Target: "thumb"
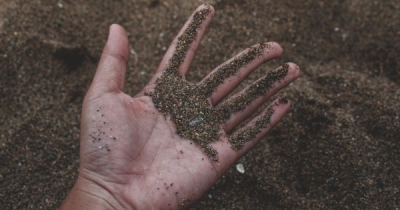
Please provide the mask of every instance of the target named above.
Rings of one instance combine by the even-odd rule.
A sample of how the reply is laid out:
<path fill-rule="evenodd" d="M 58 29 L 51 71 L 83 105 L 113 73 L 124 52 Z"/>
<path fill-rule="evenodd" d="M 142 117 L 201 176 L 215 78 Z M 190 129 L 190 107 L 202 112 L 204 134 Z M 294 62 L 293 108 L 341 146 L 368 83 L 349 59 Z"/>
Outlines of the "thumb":
<path fill-rule="evenodd" d="M 89 92 L 93 93 L 96 95 L 101 95 L 105 93 L 113 92 L 117 93 L 123 90 L 124 85 L 124 81 L 127 63 L 129 58 L 129 45 L 128 38 L 124 29 L 120 25 L 114 24 L 110 26 L 108 39 L 106 45 L 103 50 L 103 52 L 92 83 Z"/>

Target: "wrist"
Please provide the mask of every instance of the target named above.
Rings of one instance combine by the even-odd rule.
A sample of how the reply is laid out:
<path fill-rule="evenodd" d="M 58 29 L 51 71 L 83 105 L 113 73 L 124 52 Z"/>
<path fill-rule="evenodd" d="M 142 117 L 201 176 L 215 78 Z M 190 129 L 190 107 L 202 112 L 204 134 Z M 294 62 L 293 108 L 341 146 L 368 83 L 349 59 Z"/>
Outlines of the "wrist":
<path fill-rule="evenodd" d="M 61 206 L 60 210 L 75 209 L 73 210 L 88 209 L 126 209 L 118 203 L 112 194 L 105 188 L 100 186 L 94 182 L 80 176 L 79 176 L 74 186 L 68 194 Z"/>

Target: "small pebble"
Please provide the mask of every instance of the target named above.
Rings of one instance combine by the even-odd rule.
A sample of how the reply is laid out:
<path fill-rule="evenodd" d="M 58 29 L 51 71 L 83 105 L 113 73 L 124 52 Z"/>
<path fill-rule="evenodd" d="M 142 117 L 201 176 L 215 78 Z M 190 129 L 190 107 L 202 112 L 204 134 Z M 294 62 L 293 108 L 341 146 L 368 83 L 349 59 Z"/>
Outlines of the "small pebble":
<path fill-rule="evenodd" d="M 239 163 L 241 164 L 237 164 L 236 167 L 236 168 L 238 172 L 243 174 L 245 171 L 243 164 Z"/>

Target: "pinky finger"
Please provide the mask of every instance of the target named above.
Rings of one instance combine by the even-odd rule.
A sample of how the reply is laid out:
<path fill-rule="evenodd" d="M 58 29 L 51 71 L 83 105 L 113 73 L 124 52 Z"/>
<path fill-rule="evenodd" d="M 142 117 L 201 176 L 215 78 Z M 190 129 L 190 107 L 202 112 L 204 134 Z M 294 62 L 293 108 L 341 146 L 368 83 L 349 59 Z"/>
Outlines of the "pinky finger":
<path fill-rule="evenodd" d="M 236 131 L 229 136 L 229 141 L 232 147 L 234 155 L 237 155 L 236 159 L 243 155 L 260 141 L 278 122 L 282 119 L 284 115 L 290 108 L 290 104 L 288 100 L 284 98 L 280 98 L 276 100 L 267 108 L 260 114 L 241 129 Z"/>

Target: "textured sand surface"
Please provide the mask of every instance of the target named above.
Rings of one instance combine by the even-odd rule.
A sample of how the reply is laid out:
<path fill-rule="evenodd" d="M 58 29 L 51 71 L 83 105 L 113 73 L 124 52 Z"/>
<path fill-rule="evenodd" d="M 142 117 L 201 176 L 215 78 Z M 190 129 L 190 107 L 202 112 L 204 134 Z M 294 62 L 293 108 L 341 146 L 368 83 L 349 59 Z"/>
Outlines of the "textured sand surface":
<path fill-rule="evenodd" d="M 261 67 L 249 76 L 238 90 L 288 61 L 296 62 L 302 70 L 301 77 L 278 95 L 288 97 L 292 104 L 290 112 L 259 145 L 236 163 L 243 165 L 244 173 L 237 172 L 235 164 L 227 173 L 204 197 L 193 209 L 400 209 L 400 110 L 400 5 L 397 0 L 379 1 L 360 0 L 348 1 L 274 1 L 264 0 L 244 1 L 210 0 L 216 13 L 187 76 L 187 81 L 198 82 L 214 68 L 247 47 L 266 41 L 277 41 L 284 49 L 284 56 Z M 125 92 L 134 96 L 150 80 L 170 43 L 193 10 L 204 1 L 148 1 L 142 0 L 102 1 L 86 0 L 66 1 L 0 1 L 0 209 L 57 209 L 73 185 L 78 172 L 79 158 L 79 122 L 82 100 L 90 83 L 107 36 L 109 24 L 119 23 L 128 31 L 131 48 L 131 57 L 126 77 Z"/>

